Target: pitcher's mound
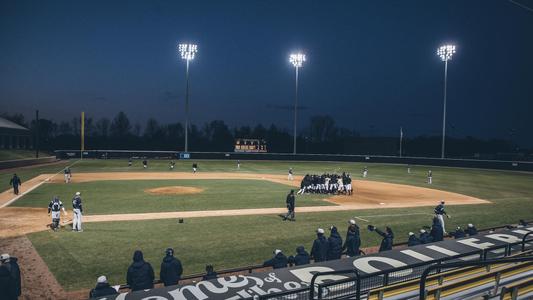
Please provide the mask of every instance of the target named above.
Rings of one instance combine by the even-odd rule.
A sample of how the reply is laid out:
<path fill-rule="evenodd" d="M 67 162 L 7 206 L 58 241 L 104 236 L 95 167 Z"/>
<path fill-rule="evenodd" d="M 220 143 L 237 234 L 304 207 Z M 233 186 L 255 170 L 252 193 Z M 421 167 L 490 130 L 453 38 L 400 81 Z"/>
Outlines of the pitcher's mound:
<path fill-rule="evenodd" d="M 149 189 L 145 190 L 145 192 L 150 194 L 157 195 L 175 195 L 194 194 L 203 192 L 203 189 L 195 187 L 175 186 L 169 186 L 167 187 L 161 187 Z"/>

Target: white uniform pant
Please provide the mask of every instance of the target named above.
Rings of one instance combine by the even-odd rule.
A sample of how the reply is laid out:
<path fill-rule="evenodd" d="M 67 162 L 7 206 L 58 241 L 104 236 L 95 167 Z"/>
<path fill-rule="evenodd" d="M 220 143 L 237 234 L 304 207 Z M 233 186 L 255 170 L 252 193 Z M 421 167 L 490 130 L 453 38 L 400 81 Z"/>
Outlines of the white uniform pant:
<path fill-rule="evenodd" d="M 288 175 L 288 180 L 293 180 L 293 176 L 290 172 Z"/>
<path fill-rule="evenodd" d="M 82 214 L 80 210 L 81 209 L 73 209 L 73 230 L 76 230 L 81 231 L 82 229 Z"/>
<path fill-rule="evenodd" d="M 432 177 L 428 177 L 428 184 L 432 184 Z"/>
<path fill-rule="evenodd" d="M 444 219 L 443 214 L 438 214 L 436 215 L 441 225 L 443 230 L 443 234 L 445 234 L 446 233 Z"/>
<path fill-rule="evenodd" d="M 366 178 L 368 173 L 368 171 L 364 171 L 363 173 L 363 177 Z"/>

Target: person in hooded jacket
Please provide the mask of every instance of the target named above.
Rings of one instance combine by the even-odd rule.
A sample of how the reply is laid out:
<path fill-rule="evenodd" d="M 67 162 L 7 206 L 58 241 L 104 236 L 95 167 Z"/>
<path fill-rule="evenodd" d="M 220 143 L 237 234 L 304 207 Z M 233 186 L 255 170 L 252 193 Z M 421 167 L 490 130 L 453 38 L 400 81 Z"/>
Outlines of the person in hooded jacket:
<path fill-rule="evenodd" d="M 296 266 L 308 264 L 310 263 L 310 257 L 309 253 L 305 250 L 304 246 L 298 246 L 296 249 L 296 253 L 298 253 L 294 256 L 290 256 L 289 259 L 289 263 L 292 265 L 296 265 Z"/>
<path fill-rule="evenodd" d="M 4 300 L 17 300 L 18 296 L 17 297 L 16 284 L 14 278 L 12 277 L 7 263 L 0 262 L 0 299 Z"/>
<path fill-rule="evenodd" d="M 203 275 L 202 280 L 208 280 L 215 279 L 218 277 L 218 273 L 214 271 L 214 267 L 211 265 L 206 265 L 205 269 L 207 274 Z"/>
<path fill-rule="evenodd" d="M 274 269 L 285 268 L 287 267 L 288 263 L 288 258 L 283 254 L 281 250 L 277 249 L 274 252 L 274 257 L 271 259 L 264 262 L 263 265 L 265 267 L 273 267 Z"/>
<path fill-rule="evenodd" d="M 421 229 L 420 232 L 419 239 L 421 243 L 422 244 L 426 244 L 434 242 L 432 237 L 425 229 Z"/>
<path fill-rule="evenodd" d="M 154 280 L 154 272 L 152 267 L 149 263 L 144 261 L 143 254 L 140 250 L 135 250 L 133 257 L 133 263 L 129 266 L 127 274 L 127 283 L 130 287 L 132 291 L 147 289 L 152 289 L 154 286 L 153 282 Z"/>
<path fill-rule="evenodd" d="M 449 234 L 455 238 L 455 239 L 464 238 L 466 235 L 464 230 L 459 226 L 458 226 L 455 231 L 456 232 L 452 232 Z"/>
<path fill-rule="evenodd" d="M 328 239 L 328 247 L 327 260 L 331 260 L 340 259 L 342 254 L 342 248 L 343 242 L 341 237 L 338 232 L 337 228 L 335 226 L 331 226 L 330 229 L 330 236 Z"/>
<path fill-rule="evenodd" d="M 314 262 L 319 262 L 326 261 L 327 259 L 328 251 L 329 247 L 329 243 L 325 236 L 324 235 L 324 231 L 322 228 L 318 228 L 317 231 L 317 238 L 314 240 L 311 252 L 311 256 L 314 260 Z"/>
<path fill-rule="evenodd" d="M 465 232 L 468 236 L 473 236 L 478 234 L 478 231 L 476 227 L 472 224 L 468 224 L 466 229 Z"/>
<path fill-rule="evenodd" d="M 431 229 L 430 235 L 432 236 L 433 240 L 433 242 L 443 241 L 443 237 L 444 238 L 442 226 L 440 220 L 436 217 L 433 218 L 433 223 Z"/>
<path fill-rule="evenodd" d="M 101 275 L 103 276 L 98 277 L 96 286 L 90 291 L 89 298 L 96 298 L 110 295 L 114 295 L 118 294 L 117 290 L 110 286 L 107 280 L 106 276 Z"/>
<path fill-rule="evenodd" d="M 360 238 L 360 230 L 358 226 L 355 221 L 353 219 L 349 221 L 349 226 L 347 232 L 345 243 L 343 246 L 343 251 L 346 250 L 346 255 L 349 257 L 359 256 L 360 252 L 361 241 Z"/>
<path fill-rule="evenodd" d="M 176 285 L 179 281 L 183 272 L 182 264 L 180 260 L 174 257 L 174 250 L 171 248 L 167 248 L 165 252 L 165 256 L 161 264 L 160 273 L 160 278 L 164 285 L 165 286 Z"/>
<path fill-rule="evenodd" d="M 13 279 L 16 295 L 17 297 L 22 295 L 21 294 L 21 275 L 20 268 L 18 264 L 18 260 L 16 257 L 12 257 L 8 254 L 7 253 L 0 255 L 0 260 L 7 268 L 10 272 L 11 276 Z"/>
<path fill-rule="evenodd" d="M 392 250 L 393 244 L 394 235 L 392 230 L 391 228 L 387 226 L 385 232 L 382 231 L 375 227 L 369 224 L 368 228 L 372 231 L 374 231 L 383 237 L 382 241 L 380 245 L 379 252 L 388 251 L 388 250 Z"/>
<path fill-rule="evenodd" d="M 422 243 L 420 241 L 413 232 L 409 232 L 408 245 L 408 247 L 419 245 Z"/>

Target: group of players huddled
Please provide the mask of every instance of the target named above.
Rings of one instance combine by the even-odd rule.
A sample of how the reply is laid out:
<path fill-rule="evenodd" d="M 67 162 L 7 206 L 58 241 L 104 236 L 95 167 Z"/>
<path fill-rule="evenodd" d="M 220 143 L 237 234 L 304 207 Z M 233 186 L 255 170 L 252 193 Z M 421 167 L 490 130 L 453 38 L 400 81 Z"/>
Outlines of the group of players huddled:
<path fill-rule="evenodd" d="M 297 194 L 311 193 L 316 194 L 341 194 L 352 195 L 353 191 L 352 184 L 352 179 L 350 175 L 344 172 L 340 175 L 336 174 L 330 174 L 326 173 L 321 175 L 314 175 L 306 174 L 303 178 L 300 185 L 300 189 Z"/>

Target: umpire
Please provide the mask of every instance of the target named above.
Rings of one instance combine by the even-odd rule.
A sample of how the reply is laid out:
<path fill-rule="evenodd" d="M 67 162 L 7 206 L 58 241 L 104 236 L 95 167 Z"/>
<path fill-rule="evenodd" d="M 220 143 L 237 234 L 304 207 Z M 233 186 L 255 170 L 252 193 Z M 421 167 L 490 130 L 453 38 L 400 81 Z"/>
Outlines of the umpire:
<path fill-rule="evenodd" d="M 286 200 L 286 204 L 288 211 L 284 218 L 283 219 L 284 221 L 288 219 L 291 221 L 295 221 L 295 199 L 294 190 L 291 190 L 289 194 L 287 195 Z"/>

